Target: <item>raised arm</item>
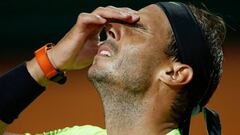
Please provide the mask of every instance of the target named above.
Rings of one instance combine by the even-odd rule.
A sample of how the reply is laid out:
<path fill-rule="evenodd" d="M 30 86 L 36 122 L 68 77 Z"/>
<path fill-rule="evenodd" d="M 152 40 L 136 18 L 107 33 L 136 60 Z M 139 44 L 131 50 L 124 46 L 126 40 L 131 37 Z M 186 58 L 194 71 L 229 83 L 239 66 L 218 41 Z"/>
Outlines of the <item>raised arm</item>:
<path fill-rule="evenodd" d="M 95 10 L 91 13 L 81 13 L 78 17 L 76 24 L 72 28 L 53 48 L 47 51 L 47 55 L 51 64 L 56 70 L 63 71 L 79 70 L 88 66 L 91 64 L 94 56 L 97 52 L 99 39 L 99 32 L 103 29 L 104 25 L 112 20 L 118 20 L 125 21 L 129 23 L 133 23 L 139 20 L 139 17 L 136 13 L 136 11 L 126 8 L 118 8 L 110 6 L 106 7 L 100 7 Z M 21 111 L 25 108 L 38 96 L 42 93 L 47 85 L 51 82 L 43 71 L 35 57 L 33 59 L 23 64 L 22 64 L 5 74 L 0 77 L 0 87 L 1 85 L 0 94 L 0 134 L 3 134 L 6 127 L 9 124 L 15 119 L 17 118 Z"/>

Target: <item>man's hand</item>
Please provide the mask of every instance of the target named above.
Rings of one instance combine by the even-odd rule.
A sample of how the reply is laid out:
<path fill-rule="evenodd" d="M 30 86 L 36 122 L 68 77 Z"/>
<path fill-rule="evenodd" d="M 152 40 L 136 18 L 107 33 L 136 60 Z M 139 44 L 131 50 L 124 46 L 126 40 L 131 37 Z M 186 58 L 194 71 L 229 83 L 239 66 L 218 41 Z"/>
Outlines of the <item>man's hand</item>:
<path fill-rule="evenodd" d="M 78 17 L 76 24 L 73 27 L 57 45 L 53 49 L 49 51 L 49 56 L 51 61 L 58 69 L 66 71 L 71 70 L 76 70 L 84 68 L 91 64 L 94 56 L 97 52 L 98 47 L 97 45 L 99 41 L 99 33 L 105 24 L 112 20 L 112 19 L 117 20 L 127 21 L 129 23 L 135 22 L 139 20 L 139 16 L 135 14 L 137 12 L 127 8 L 118 8 L 110 6 L 104 8 L 100 7 L 95 10 L 91 13 L 81 13 Z"/>
<path fill-rule="evenodd" d="M 48 55 L 51 62 L 55 67 L 55 68 L 63 71 L 78 70 L 84 68 L 88 66 L 92 63 L 94 56 L 97 52 L 98 47 L 97 45 L 99 41 L 99 33 L 105 25 L 112 20 L 119 20 L 131 23 L 137 22 L 140 18 L 139 17 L 134 10 L 127 8 L 118 8 L 111 6 L 106 7 L 100 7 L 95 10 L 91 13 L 81 13 L 78 17 L 76 24 L 72 28 L 57 44 L 57 45 L 48 51 Z M 28 70 L 31 75 L 40 85 L 45 86 L 48 84 L 49 80 L 44 77 L 44 73 L 41 70 L 35 58 L 27 63 Z"/>
<path fill-rule="evenodd" d="M 91 13 L 81 13 L 78 18 L 76 24 L 72 28 L 52 49 L 48 51 L 48 56 L 50 60 L 55 67 L 55 68 L 63 71 L 78 70 L 84 68 L 88 66 L 92 63 L 93 58 L 96 53 L 98 48 L 97 45 L 99 41 L 99 33 L 104 26 L 106 24 L 112 20 L 118 20 L 125 21 L 129 23 L 133 23 L 139 20 L 139 16 L 137 15 L 135 11 L 128 8 L 118 8 L 110 6 L 106 7 L 100 7 L 95 10 Z M 44 74 L 37 62 L 35 58 L 27 62 L 27 68 L 29 73 L 39 84 L 46 87 L 49 81 Z M 0 121 L 0 134 L 12 134 L 10 133 L 3 133 L 7 125 L 4 122 Z"/>

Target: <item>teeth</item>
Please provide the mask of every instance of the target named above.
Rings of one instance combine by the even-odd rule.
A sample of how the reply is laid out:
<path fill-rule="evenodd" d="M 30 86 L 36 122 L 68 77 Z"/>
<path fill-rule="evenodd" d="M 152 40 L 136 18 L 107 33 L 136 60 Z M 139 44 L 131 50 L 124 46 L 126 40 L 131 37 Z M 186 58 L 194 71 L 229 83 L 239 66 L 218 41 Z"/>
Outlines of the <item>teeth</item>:
<path fill-rule="evenodd" d="M 112 54 L 108 51 L 104 51 L 104 50 L 100 52 L 100 54 L 105 56 L 110 57 L 111 55 Z"/>

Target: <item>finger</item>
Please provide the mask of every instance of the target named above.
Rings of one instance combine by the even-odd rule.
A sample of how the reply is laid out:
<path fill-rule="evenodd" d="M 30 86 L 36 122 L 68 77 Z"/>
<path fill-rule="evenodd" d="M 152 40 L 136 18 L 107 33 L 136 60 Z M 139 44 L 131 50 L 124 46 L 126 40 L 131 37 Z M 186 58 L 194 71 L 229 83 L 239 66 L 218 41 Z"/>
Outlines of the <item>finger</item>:
<path fill-rule="evenodd" d="M 78 18 L 77 23 L 82 24 L 102 24 L 106 23 L 107 20 L 102 17 L 101 16 L 87 13 L 82 13 L 80 14 L 79 14 Z"/>
<path fill-rule="evenodd" d="M 96 10 L 100 15 L 111 20 L 112 19 L 116 19 L 124 21 L 131 23 L 135 22 L 139 20 L 139 16 L 135 13 L 137 12 L 132 10 L 121 8 L 119 8 L 111 6 L 106 6 L 108 7 L 102 8 L 100 6 L 100 8 Z"/>
<path fill-rule="evenodd" d="M 125 21 L 131 23 L 135 22 L 139 20 L 139 16 L 136 14 L 134 14 L 128 11 L 129 10 L 124 10 L 119 8 L 111 7 L 113 6 L 109 6 L 107 7 L 100 7 L 93 11 L 92 13 L 100 16 L 108 20 L 116 19 L 119 20 Z"/>
<path fill-rule="evenodd" d="M 133 14 L 137 14 L 139 12 L 137 11 L 127 7 L 122 7 L 118 8 L 113 6 L 107 6 L 110 8 L 121 10 L 121 11 L 126 12 Z"/>
<path fill-rule="evenodd" d="M 125 21 L 132 23 L 137 22 L 140 18 L 140 16 L 136 13 L 138 12 L 129 8 L 119 8 L 111 6 L 108 6 L 108 8 L 112 8 L 113 10 L 118 11 L 122 14 L 126 14 L 130 15 L 130 18 L 126 19 Z"/>
<path fill-rule="evenodd" d="M 78 47 L 80 48 L 84 43 L 87 37 L 91 34 L 97 34 L 102 28 L 107 21 L 107 20 L 99 16 L 87 13 L 83 13 L 79 14 L 76 24 L 73 27 L 64 37 L 63 39 L 59 41 L 62 44 L 72 44 L 73 46 L 76 44 L 80 45 Z M 79 50 L 77 49 L 75 48 L 75 50 Z"/>
<path fill-rule="evenodd" d="M 107 8 L 112 8 L 112 9 L 117 11 L 117 10 L 121 12 L 121 13 L 125 13 L 130 14 L 132 18 L 131 18 L 133 22 L 138 21 L 140 18 L 138 14 L 138 11 L 132 9 L 127 7 L 123 7 L 119 8 L 112 6 L 107 6 Z"/>

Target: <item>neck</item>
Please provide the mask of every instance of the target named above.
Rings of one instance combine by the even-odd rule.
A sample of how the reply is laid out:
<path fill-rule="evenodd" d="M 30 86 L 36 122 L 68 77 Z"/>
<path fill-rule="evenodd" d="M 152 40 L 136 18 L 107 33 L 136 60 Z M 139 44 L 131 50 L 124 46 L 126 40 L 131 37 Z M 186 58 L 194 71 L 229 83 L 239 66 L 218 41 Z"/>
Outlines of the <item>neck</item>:
<path fill-rule="evenodd" d="M 164 101 L 159 100 L 158 94 L 154 93 L 149 96 L 149 94 L 135 93 L 130 93 L 124 90 L 103 90 L 105 91 L 112 92 L 111 94 L 102 92 L 100 92 L 102 97 L 104 107 L 106 127 L 108 135 L 164 135 L 168 133 L 173 129 L 176 128 L 176 124 L 170 121 L 167 121 L 168 116 L 165 114 L 169 114 L 160 109 L 162 108 L 160 103 Z M 154 95 L 156 96 L 151 96 Z"/>

